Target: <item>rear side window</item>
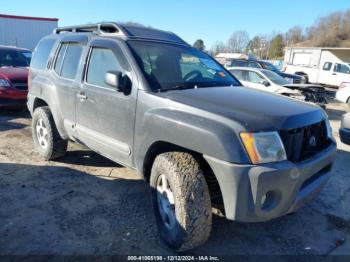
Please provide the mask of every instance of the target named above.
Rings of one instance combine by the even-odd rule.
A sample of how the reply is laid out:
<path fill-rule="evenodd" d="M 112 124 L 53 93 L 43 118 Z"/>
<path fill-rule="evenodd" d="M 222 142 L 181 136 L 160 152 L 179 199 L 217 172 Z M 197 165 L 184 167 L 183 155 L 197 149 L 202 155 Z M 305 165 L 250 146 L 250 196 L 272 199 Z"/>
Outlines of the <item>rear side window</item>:
<path fill-rule="evenodd" d="M 42 70 L 46 68 L 49 56 L 52 48 L 56 41 L 57 40 L 51 39 L 46 39 L 41 41 L 40 41 L 37 47 L 36 48 L 32 58 L 30 66 L 35 69 L 40 69 Z"/>
<path fill-rule="evenodd" d="M 323 67 L 323 70 L 328 71 L 330 71 L 331 67 L 332 67 L 332 63 L 330 62 L 326 62 Z"/>
<path fill-rule="evenodd" d="M 109 71 L 122 71 L 122 68 L 119 63 L 115 55 L 112 50 L 103 48 L 93 48 L 91 52 L 90 60 L 87 72 L 86 82 L 93 85 L 104 87 L 109 87 L 105 82 L 105 74 Z"/>
<path fill-rule="evenodd" d="M 71 79 L 75 79 L 77 72 L 79 64 L 83 49 L 83 45 L 74 43 L 70 43 L 68 44 L 62 44 L 59 51 L 54 68 L 57 74 L 65 78 Z"/>
<path fill-rule="evenodd" d="M 55 63 L 54 70 L 58 75 L 61 75 L 62 62 L 67 48 L 68 44 L 62 44 L 59 50 L 59 52 Z"/>

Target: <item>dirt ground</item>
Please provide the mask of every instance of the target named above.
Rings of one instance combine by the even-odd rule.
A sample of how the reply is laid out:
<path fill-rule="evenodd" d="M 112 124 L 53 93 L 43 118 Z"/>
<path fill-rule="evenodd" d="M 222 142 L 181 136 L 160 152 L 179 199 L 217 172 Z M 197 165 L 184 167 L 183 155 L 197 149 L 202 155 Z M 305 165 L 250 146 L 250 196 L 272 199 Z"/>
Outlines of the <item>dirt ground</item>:
<path fill-rule="evenodd" d="M 120 166 L 88 150 L 70 143 L 67 156 L 56 162 L 43 162 L 33 149 L 30 124 L 31 119 L 29 113 L 4 111 L 0 113 L 0 255 L 7 255 L 171 255 L 175 253 L 166 247 L 159 238 L 151 205 L 148 185 L 139 178 L 134 171 Z M 346 239 L 346 243 L 331 254 L 350 254 L 350 147 L 338 142 L 338 155 L 332 172 L 333 176 L 321 194 L 312 202 L 304 207 L 295 214 L 283 217 L 269 222 L 252 224 L 231 222 L 219 217 L 214 217 L 211 238 L 205 245 L 186 253 L 191 255 L 270 254 L 315 254 L 324 255 L 328 253 L 339 239 Z M 335 135 L 338 141 L 339 118 L 348 108 L 344 105 L 333 103 L 327 107 Z"/>

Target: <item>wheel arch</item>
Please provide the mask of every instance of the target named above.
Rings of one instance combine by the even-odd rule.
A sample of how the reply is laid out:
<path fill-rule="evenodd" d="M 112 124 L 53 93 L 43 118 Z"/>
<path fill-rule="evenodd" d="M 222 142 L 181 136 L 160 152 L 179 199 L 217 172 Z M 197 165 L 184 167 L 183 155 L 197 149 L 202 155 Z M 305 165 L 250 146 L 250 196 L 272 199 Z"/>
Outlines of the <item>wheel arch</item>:
<path fill-rule="evenodd" d="M 218 181 L 211 167 L 202 154 L 177 145 L 175 144 L 163 141 L 157 141 L 152 144 L 147 151 L 143 164 L 142 171 L 144 179 L 149 183 L 153 163 L 157 156 L 163 153 L 170 152 L 183 152 L 187 153 L 191 155 L 195 158 L 203 172 L 206 181 L 209 189 L 211 199 L 213 206 L 223 211 L 223 199 L 221 189 Z"/>

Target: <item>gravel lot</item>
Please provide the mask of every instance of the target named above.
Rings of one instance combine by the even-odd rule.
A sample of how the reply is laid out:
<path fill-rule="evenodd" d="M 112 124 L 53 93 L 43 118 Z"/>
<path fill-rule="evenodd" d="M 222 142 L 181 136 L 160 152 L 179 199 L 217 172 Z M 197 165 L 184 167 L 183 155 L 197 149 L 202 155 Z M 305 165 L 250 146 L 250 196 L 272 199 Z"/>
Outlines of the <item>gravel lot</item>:
<path fill-rule="evenodd" d="M 31 138 L 30 117 L 29 113 L 0 111 L 0 255 L 29 255 L 33 254 L 48 255 L 136 255 L 174 255 L 174 252 L 166 247 L 159 238 L 156 227 L 150 200 L 150 191 L 148 187 L 133 170 L 122 167 L 78 145 L 70 144 L 67 156 L 58 162 L 45 162 L 34 152 Z M 334 252 L 350 255 L 350 147 L 339 143 L 337 159 L 333 171 L 333 176 L 327 186 L 317 198 L 295 214 L 280 218 L 269 222 L 252 224 L 231 222 L 219 217 L 214 217 L 211 239 L 203 246 L 187 253 L 195 255 L 208 254 L 212 255 L 247 254 L 316 254 L 325 255 L 335 244 L 338 239 L 347 238 L 347 242 Z M 339 118 L 348 108 L 344 105 L 333 103 L 328 106 L 328 111 L 333 127 L 334 135 L 338 138 Z"/>

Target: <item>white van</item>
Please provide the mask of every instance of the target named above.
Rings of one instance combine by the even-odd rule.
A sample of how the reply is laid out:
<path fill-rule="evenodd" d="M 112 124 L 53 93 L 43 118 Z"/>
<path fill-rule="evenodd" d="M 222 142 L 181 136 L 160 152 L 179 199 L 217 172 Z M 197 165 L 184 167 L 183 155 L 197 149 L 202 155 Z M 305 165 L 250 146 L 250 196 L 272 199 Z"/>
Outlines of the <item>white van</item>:
<path fill-rule="evenodd" d="M 285 64 L 285 72 L 294 74 L 303 75 L 307 78 L 310 83 L 315 83 L 338 87 L 344 82 L 350 82 L 350 48 L 321 48 L 295 47 L 287 47 L 284 60 Z"/>

